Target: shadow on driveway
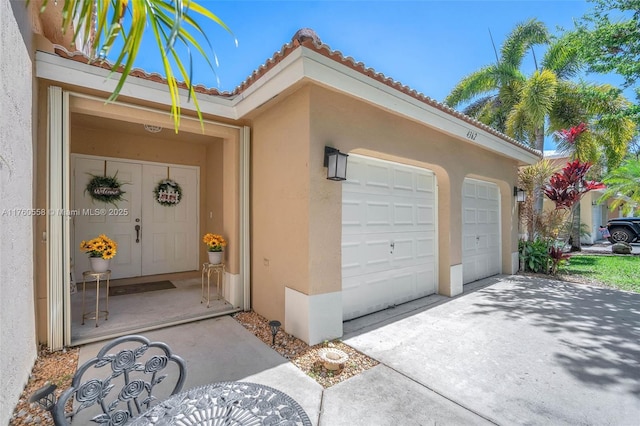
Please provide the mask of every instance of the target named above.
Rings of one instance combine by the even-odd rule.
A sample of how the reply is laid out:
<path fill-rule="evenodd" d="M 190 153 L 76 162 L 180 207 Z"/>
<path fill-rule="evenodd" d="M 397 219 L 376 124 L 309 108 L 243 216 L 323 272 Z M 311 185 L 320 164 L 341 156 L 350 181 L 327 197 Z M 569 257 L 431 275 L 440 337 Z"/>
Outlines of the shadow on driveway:
<path fill-rule="evenodd" d="M 516 275 L 495 277 L 465 286 L 465 293 L 454 298 L 423 299 L 423 306 L 397 307 L 385 314 L 387 319 L 379 315 L 367 326 L 364 317 L 357 327 L 345 323 L 345 328 L 352 327 L 345 339 L 347 344 L 376 359 L 397 373 L 496 424 L 551 424 L 556 425 L 595 424 L 636 425 L 640 416 L 640 294 L 533 277 Z"/>
<path fill-rule="evenodd" d="M 509 319 L 517 321 L 524 317 L 528 318 L 530 323 L 560 337 L 558 341 L 567 347 L 570 351 L 555 354 L 556 360 L 580 381 L 601 386 L 622 385 L 634 394 L 640 396 L 640 318 L 640 294 L 523 276 L 512 277 L 513 285 L 509 291 L 491 286 L 482 289 L 483 300 L 473 304 L 477 309 L 473 315 L 483 316 L 500 314 Z M 564 337 L 569 333 L 573 338 Z"/>

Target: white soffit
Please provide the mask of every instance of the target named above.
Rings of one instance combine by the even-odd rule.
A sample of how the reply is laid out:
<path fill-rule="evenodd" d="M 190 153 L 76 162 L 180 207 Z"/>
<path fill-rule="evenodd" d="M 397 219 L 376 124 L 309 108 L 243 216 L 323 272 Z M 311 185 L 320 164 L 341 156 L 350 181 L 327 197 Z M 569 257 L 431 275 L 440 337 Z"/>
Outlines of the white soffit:
<path fill-rule="evenodd" d="M 270 70 L 244 92 L 241 98 L 236 99 L 237 117 L 242 117 L 301 80 L 308 79 L 327 87 L 343 92 L 389 111 L 443 132 L 477 146 L 514 159 L 523 164 L 532 164 L 540 160 L 539 156 L 515 145 L 446 112 L 425 103 L 361 73 L 305 47 L 301 47 L 281 61 L 277 66 Z"/>
<path fill-rule="evenodd" d="M 110 75 L 112 71 L 64 58 L 54 54 L 36 51 L 36 77 L 57 82 L 110 93 L 116 88 L 119 74 Z M 165 83 L 160 83 L 140 78 L 132 77 L 127 79 L 120 92 L 120 96 L 133 98 L 165 105 L 171 105 L 171 99 Z M 236 113 L 231 99 L 227 99 L 217 96 L 212 96 L 201 93 L 196 93 L 201 112 L 231 119 L 236 119 Z M 195 105 L 188 99 L 188 92 L 184 89 L 179 89 L 180 95 L 180 108 L 195 111 Z"/>

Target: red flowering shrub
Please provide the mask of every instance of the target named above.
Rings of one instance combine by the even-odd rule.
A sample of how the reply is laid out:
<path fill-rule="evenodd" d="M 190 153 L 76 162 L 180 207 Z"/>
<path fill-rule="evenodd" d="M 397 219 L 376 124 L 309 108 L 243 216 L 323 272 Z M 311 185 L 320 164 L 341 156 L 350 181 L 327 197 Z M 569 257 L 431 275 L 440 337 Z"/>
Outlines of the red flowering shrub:
<path fill-rule="evenodd" d="M 545 185 L 543 189 L 546 196 L 556 204 L 556 209 L 564 208 L 569 209 L 581 199 L 583 194 L 591 190 L 604 188 L 606 186 L 600 182 L 588 181 L 584 178 L 591 167 L 591 163 L 581 163 L 578 159 L 572 162 L 567 164 L 561 171 L 554 174 L 551 178 L 549 184 Z"/>
<path fill-rule="evenodd" d="M 577 138 L 583 133 L 587 130 L 587 125 L 583 122 L 578 125 L 570 128 L 571 129 L 561 129 L 554 134 L 560 139 L 570 144 L 574 144 Z"/>

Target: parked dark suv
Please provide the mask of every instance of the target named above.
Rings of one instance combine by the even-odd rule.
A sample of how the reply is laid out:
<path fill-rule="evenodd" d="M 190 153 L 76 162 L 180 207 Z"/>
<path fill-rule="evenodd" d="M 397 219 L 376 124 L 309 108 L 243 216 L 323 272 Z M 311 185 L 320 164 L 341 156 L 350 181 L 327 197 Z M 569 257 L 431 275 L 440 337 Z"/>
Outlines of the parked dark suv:
<path fill-rule="evenodd" d="M 635 241 L 640 241 L 640 217 L 625 217 L 608 220 L 607 227 L 610 233 L 609 241 L 613 243 L 620 242 L 624 242 L 631 243 Z"/>

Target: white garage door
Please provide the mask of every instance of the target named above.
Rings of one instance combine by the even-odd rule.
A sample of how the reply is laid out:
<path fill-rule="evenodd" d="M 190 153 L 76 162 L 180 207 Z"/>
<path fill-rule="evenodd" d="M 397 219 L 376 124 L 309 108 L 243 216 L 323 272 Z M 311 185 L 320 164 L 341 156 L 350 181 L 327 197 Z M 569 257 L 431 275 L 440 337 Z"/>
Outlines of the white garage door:
<path fill-rule="evenodd" d="M 343 318 L 347 320 L 434 293 L 437 281 L 436 228 L 436 194 L 435 175 L 428 170 L 350 154 L 348 166 L 348 180 L 343 184 L 342 213 L 342 278 Z"/>
<path fill-rule="evenodd" d="M 463 185 L 463 232 L 462 236 L 463 250 L 462 256 L 463 274 L 463 283 L 468 283 L 501 273 L 500 236 L 500 198 L 498 186 L 493 183 L 466 178 Z"/>

